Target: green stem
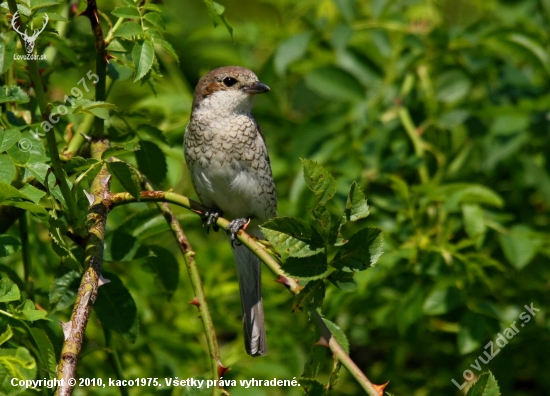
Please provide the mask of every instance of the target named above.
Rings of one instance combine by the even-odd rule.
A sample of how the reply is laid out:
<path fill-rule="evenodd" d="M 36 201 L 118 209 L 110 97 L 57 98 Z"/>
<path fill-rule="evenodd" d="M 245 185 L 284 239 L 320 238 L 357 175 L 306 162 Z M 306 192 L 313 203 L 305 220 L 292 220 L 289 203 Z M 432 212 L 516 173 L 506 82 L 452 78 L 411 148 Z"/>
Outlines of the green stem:
<path fill-rule="evenodd" d="M 24 281 L 27 287 L 27 298 L 32 299 L 32 284 L 30 280 L 30 275 L 32 266 L 32 262 L 30 252 L 29 240 L 28 231 L 29 233 L 28 226 L 27 213 L 28 212 L 24 211 L 19 219 L 19 226 L 21 242 L 23 264 L 24 270 Z"/>
<path fill-rule="evenodd" d="M 123 381 L 124 377 L 119 358 L 116 349 L 115 345 L 113 343 L 113 339 L 111 331 L 103 326 L 106 345 L 108 352 L 109 360 L 112 366 L 116 376 L 118 380 Z M 129 393 L 127 387 L 121 385 L 119 386 L 120 392 L 122 396 L 129 396 Z"/>
<path fill-rule="evenodd" d="M 191 282 L 195 298 L 191 303 L 197 307 L 206 337 L 209 351 L 212 376 L 214 380 L 219 380 L 219 371 L 218 369 L 221 364 L 218 345 L 212 318 L 208 306 L 202 282 L 198 268 L 194 258 L 195 253 L 192 249 L 186 236 L 179 222 L 167 203 L 163 202 L 156 202 L 157 206 L 165 218 L 173 234 L 177 241 L 183 256 Z M 153 187 L 147 179 L 143 177 L 143 184 L 148 191 L 154 191 Z M 213 387 L 212 392 L 213 396 L 219 395 L 222 389 L 219 387 Z"/>
<path fill-rule="evenodd" d="M 123 22 L 124 20 L 124 18 L 119 18 L 113 27 L 109 31 L 105 40 L 106 45 L 108 45 L 111 41 L 113 38 L 114 34 Z"/>
<path fill-rule="evenodd" d="M 85 229 L 83 224 L 79 224 L 78 212 L 76 202 L 68 184 L 67 179 L 60 160 L 55 134 L 55 130 L 47 133 L 45 135 L 51 160 L 51 167 L 67 206 L 69 222 L 75 227 L 75 233 L 81 236 L 85 235 Z M 49 106 L 36 60 L 28 60 L 28 72 L 33 83 L 37 101 L 43 120 L 49 118 Z M 14 14 L 18 11 L 15 0 L 8 0 L 10 12 Z M 19 18 L 20 30 L 26 29 L 24 22 Z M 26 46 L 23 39 L 20 35 L 20 40 L 23 46 Z"/>
<path fill-rule="evenodd" d="M 422 159 L 422 162 L 418 170 L 419 176 L 422 183 L 427 183 L 429 180 L 429 174 L 425 163 L 424 152 L 424 145 L 422 140 L 418 133 L 407 108 L 402 106 L 399 110 L 399 117 L 403 126 L 413 145 L 415 155 Z"/>

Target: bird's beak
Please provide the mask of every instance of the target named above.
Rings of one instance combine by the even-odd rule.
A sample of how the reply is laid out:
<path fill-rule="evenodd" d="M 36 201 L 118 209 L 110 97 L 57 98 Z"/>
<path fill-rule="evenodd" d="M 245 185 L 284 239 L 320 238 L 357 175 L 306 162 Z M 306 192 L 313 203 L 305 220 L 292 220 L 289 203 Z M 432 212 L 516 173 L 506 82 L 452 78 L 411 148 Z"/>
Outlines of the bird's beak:
<path fill-rule="evenodd" d="M 270 88 L 265 84 L 258 81 L 257 81 L 252 84 L 244 87 L 242 89 L 243 92 L 250 94 L 259 94 L 266 93 L 270 91 Z"/>

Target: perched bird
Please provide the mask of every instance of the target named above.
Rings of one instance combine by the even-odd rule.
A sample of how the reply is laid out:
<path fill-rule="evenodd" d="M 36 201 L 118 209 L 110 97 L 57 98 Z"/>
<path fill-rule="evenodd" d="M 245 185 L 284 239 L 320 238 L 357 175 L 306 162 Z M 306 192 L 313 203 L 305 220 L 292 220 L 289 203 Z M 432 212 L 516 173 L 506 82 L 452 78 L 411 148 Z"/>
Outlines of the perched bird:
<path fill-rule="evenodd" d="M 271 91 L 268 86 L 260 82 L 253 72 L 243 67 L 229 66 L 213 70 L 200 79 L 195 90 L 190 121 L 186 129 L 184 141 L 185 156 L 195 190 L 208 211 L 205 215 L 207 230 L 211 224 L 216 231 L 216 218 L 223 215 L 232 220 L 227 229 L 231 237 L 231 244 L 236 262 L 242 304 L 245 345 L 248 355 L 263 356 L 267 351 L 261 290 L 261 262 L 255 255 L 235 240 L 238 231 L 245 228 L 248 233 L 257 237 L 263 237 L 259 225 L 276 215 L 277 201 L 268 152 L 261 129 L 251 113 L 255 95 Z"/>

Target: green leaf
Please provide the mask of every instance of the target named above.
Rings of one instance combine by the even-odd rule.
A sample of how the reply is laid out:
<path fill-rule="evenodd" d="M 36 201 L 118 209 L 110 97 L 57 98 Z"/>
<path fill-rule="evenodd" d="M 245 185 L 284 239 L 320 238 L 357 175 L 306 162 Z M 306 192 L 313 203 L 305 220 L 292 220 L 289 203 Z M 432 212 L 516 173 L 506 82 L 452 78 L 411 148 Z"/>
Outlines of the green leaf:
<path fill-rule="evenodd" d="M 129 53 L 132 51 L 133 47 L 133 42 L 115 38 L 110 43 L 107 48 L 108 51 L 112 52 Z"/>
<path fill-rule="evenodd" d="M 13 332 L 10 326 L 8 325 L 7 324 L 7 329 L 1 334 L 0 335 L 0 346 L 13 337 Z"/>
<path fill-rule="evenodd" d="M 21 296 L 18 286 L 10 280 L 6 278 L 2 278 L 0 281 L 0 302 L 7 302 L 20 300 Z"/>
<path fill-rule="evenodd" d="M 73 156 L 64 166 L 65 171 L 70 174 L 71 173 L 86 171 L 92 166 L 98 163 L 97 159 L 89 158 L 85 158 L 77 156 Z"/>
<path fill-rule="evenodd" d="M 156 38 L 155 38 L 153 42 L 159 45 L 175 59 L 178 64 L 179 62 L 179 58 L 177 54 L 171 44 L 167 41 L 162 39 Z"/>
<path fill-rule="evenodd" d="M 155 57 L 154 52 L 154 48 L 150 41 L 144 40 L 140 40 L 135 43 L 132 53 L 132 57 L 136 72 L 134 82 L 135 82 L 141 79 L 148 73 L 152 66 Z"/>
<path fill-rule="evenodd" d="M 357 187 L 357 183 L 354 181 L 351 186 L 349 194 L 347 199 L 345 208 L 344 217 L 346 221 L 356 221 L 360 219 L 366 218 L 369 214 L 369 207 L 365 198 L 360 188 Z"/>
<path fill-rule="evenodd" d="M 173 254 L 168 250 L 159 246 L 148 246 L 152 254 L 151 256 L 147 258 L 146 264 L 147 268 L 155 274 L 158 280 L 170 298 L 177 289 L 179 280 L 179 265 Z"/>
<path fill-rule="evenodd" d="M 64 1 L 62 0 L 30 0 L 30 8 L 33 10 L 44 7 L 54 6 L 58 5 Z"/>
<path fill-rule="evenodd" d="M 301 388 L 305 395 L 310 396 L 323 396 L 327 395 L 327 391 L 322 383 L 316 380 L 309 378 L 299 378 L 298 382 Z"/>
<path fill-rule="evenodd" d="M 102 159 L 107 159 L 107 158 L 120 156 L 127 153 L 133 152 L 140 149 L 138 142 L 134 140 L 120 144 L 112 144 L 102 155 Z"/>
<path fill-rule="evenodd" d="M 131 194 L 135 199 L 139 200 L 141 190 L 139 176 L 136 172 L 131 166 L 124 162 L 111 162 L 107 164 L 109 172 L 119 181 L 123 188 Z"/>
<path fill-rule="evenodd" d="M 21 139 L 21 134 L 18 130 L 12 129 L 4 130 L 0 129 L 0 154 L 6 151 L 10 148 Z"/>
<path fill-rule="evenodd" d="M 310 280 L 322 278 L 328 272 L 328 266 L 325 254 L 320 253 L 312 256 L 302 257 L 289 257 L 281 268 L 292 277 L 306 280 Z"/>
<path fill-rule="evenodd" d="M 120 18 L 141 18 L 141 15 L 138 9 L 134 7 L 126 6 L 124 7 L 119 7 L 115 8 L 112 12 L 113 15 Z"/>
<path fill-rule="evenodd" d="M 29 198 L 36 204 L 38 204 L 41 199 L 46 195 L 46 192 L 36 188 L 30 184 L 26 184 L 23 188 L 20 189 L 21 192 Z"/>
<path fill-rule="evenodd" d="M 383 238 L 382 231 L 378 228 L 372 227 L 368 227 L 360 230 L 349 239 L 339 250 L 330 264 L 334 267 L 348 272 L 355 271 L 362 271 L 375 264 L 383 252 Z"/>
<path fill-rule="evenodd" d="M 314 70 L 305 76 L 305 83 L 309 89 L 325 99 L 332 101 L 354 102 L 363 100 L 365 95 L 364 90 L 356 79 L 344 70 L 331 66 L 327 66 Z"/>
<path fill-rule="evenodd" d="M 75 101 L 75 105 L 69 109 L 69 113 L 73 114 L 88 113 L 105 120 L 109 119 L 109 111 L 117 109 L 117 106 L 111 103 L 100 101 L 94 101 L 87 99 L 81 99 Z"/>
<path fill-rule="evenodd" d="M 435 288 L 427 297 L 423 305 L 423 312 L 427 315 L 440 315 L 445 314 L 460 304 L 461 300 L 460 293 L 456 287 L 443 285 Z"/>
<path fill-rule="evenodd" d="M 439 190 L 439 194 L 445 199 L 445 205 L 448 210 L 461 203 L 484 204 L 494 206 L 500 208 L 504 205 L 504 201 L 500 195 L 499 195 L 491 189 L 485 186 L 477 184 L 463 183 L 451 183 L 453 184 L 442 185 Z"/>
<path fill-rule="evenodd" d="M 156 144 L 149 141 L 140 141 L 140 150 L 135 152 L 138 168 L 153 184 L 158 184 L 165 180 L 168 171 L 165 154 L 163 152 Z"/>
<path fill-rule="evenodd" d="M 324 205 L 333 197 L 336 192 L 336 183 L 332 175 L 321 165 L 314 161 L 306 159 L 301 159 L 304 175 L 304 179 L 309 189 L 313 191 L 318 205 Z"/>
<path fill-rule="evenodd" d="M 293 36 L 281 43 L 275 52 L 273 63 L 276 71 L 279 75 L 284 75 L 287 68 L 291 63 L 302 58 L 305 54 L 311 37 L 311 32 L 305 32 Z"/>
<path fill-rule="evenodd" d="M 313 345 L 311 348 L 308 359 L 304 365 L 304 371 L 301 377 L 308 378 L 313 378 L 317 377 L 322 369 L 324 364 L 326 360 L 327 350 L 325 346 L 317 345 Z M 320 336 L 320 332 L 316 329 L 315 334 L 315 343 L 319 340 Z"/>
<path fill-rule="evenodd" d="M 480 248 L 486 233 L 487 229 L 485 221 L 485 217 L 484 210 L 479 205 L 473 204 L 462 204 L 462 211 L 464 222 L 464 226 L 467 234 L 470 239 L 476 240 L 476 246 Z"/>
<path fill-rule="evenodd" d="M 529 51 L 539 60 L 541 64 L 550 75 L 550 57 L 547 50 L 540 43 L 526 35 L 516 32 L 514 32 L 507 35 L 506 39 L 513 43 L 521 46 Z"/>
<path fill-rule="evenodd" d="M 501 395 L 499 387 L 497 382 L 492 373 L 490 371 L 482 373 L 474 384 L 469 390 L 466 396 L 499 396 Z"/>
<path fill-rule="evenodd" d="M 0 103 L 12 102 L 21 104 L 27 103 L 31 100 L 26 93 L 18 86 L 0 86 Z"/>
<path fill-rule="evenodd" d="M 13 254 L 17 251 L 18 251 L 21 246 L 21 245 L 20 241 L 13 237 L 8 235 L 0 235 L 0 257 L 5 257 Z"/>
<path fill-rule="evenodd" d="M 442 102 L 450 103 L 458 101 L 466 97 L 470 90 L 471 82 L 464 72 L 458 70 L 453 70 L 442 73 L 436 81 L 436 99 Z"/>
<path fill-rule="evenodd" d="M 27 298 L 23 303 L 18 306 L 13 312 L 18 318 L 23 320 L 33 322 L 37 320 L 43 319 L 50 320 L 46 318 L 47 312 L 43 310 L 36 309 L 35 303 Z"/>
<path fill-rule="evenodd" d="M 17 42 L 15 39 L 16 33 L 12 31 L 6 34 L 6 38 L 4 42 L 0 41 L 0 75 L 1 75 L 7 72 L 9 68 L 13 65 Z"/>
<path fill-rule="evenodd" d="M 225 8 L 221 5 L 211 0 L 203 0 L 204 4 L 206 5 L 207 11 L 214 24 L 214 28 L 221 24 L 223 24 L 226 28 L 233 40 L 233 29 L 226 20 L 224 15 Z"/>
<path fill-rule="evenodd" d="M 22 392 L 29 391 L 23 386 L 12 386 L 10 381 L 14 378 L 17 379 L 17 385 L 21 379 L 23 381 L 36 379 L 37 372 L 35 360 L 28 351 L 28 350 L 22 347 L 18 347 L 17 349 L 0 349 L 0 394 L 2 395 L 9 396 L 24 393 Z"/>
<path fill-rule="evenodd" d="M 129 78 L 134 74 L 134 70 L 127 66 L 120 64 L 113 60 L 108 65 L 108 71 L 109 77 L 114 80 L 123 81 Z M 130 50 L 127 52 L 130 52 L 131 48 Z"/>
<path fill-rule="evenodd" d="M 114 36 L 116 37 L 129 38 L 133 36 L 139 36 L 143 34 L 143 30 L 141 26 L 141 25 L 135 22 L 126 22 L 122 24 L 121 24 L 119 28 L 115 31 Z"/>
<path fill-rule="evenodd" d="M 323 280 L 316 280 L 308 283 L 296 298 L 296 302 L 293 306 L 293 311 L 297 310 L 301 312 L 309 312 L 310 310 L 319 308 L 322 306 L 325 296 L 325 286 Z"/>
<path fill-rule="evenodd" d="M 138 134 L 140 133 L 144 133 L 149 136 L 155 139 L 157 139 L 163 142 L 164 143 L 168 144 L 168 142 L 163 132 L 159 129 L 151 125 L 147 124 L 141 124 L 137 126 L 136 130 Z"/>
<path fill-rule="evenodd" d="M 349 354 L 349 342 L 345 334 L 341 328 L 334 323 L 325 318 L 322 318 L 324 322 L 336 340 L 347 354 Z"/>
<path fill-rule="evenodd" d="M 105 261 L 128 261 L 133 259 L 141 244 L 136 238 L 128 233 L 120 231 L 118 229 L 108 234 L 105 239 Z"/>
<path fill-rule="evenodd" d="M 37 328 L 30 328 L 30 332 L 35 342 L 38 347 L 39 352 L 39 356 L 41 360 L 44 367 L 48 370 L 49 378 L 52 379 L 56 377 L 56 369 L 57 363 L 56 358 L 52 344 L 45 332 Z"/>
<path fill-rule="evenodd" d="M 155 27 L 161 30 L 165 30 L 165 23 L 161 15 L 157 13 L 149 13 L 145 14 L 144 19 L 148 21 L 150 23 Z"/>
<path fill-rule="evenodd" d="M 327 279 L 332 283 L 339 289 L 345 292 L 351 292 L 356 290 L 357 286 L 353 278 L 354 276 L 354 272 L 348 272 L 337 270 L 330 274 L 330 275 Z"/>
<path fill-rule="evenodd" d="M 162 12 L 162 10 L 158 5 L 154 4 L 146 4 L 141 7 L 142 10 L 146 10 L 156 12 Z"/>
<path fill-rule="evenodd" d="M 59 311 L 73 305 L 74 301 L 76 300 L 77 292 L 81 277 L 79 272 L 72 270 L 55 277 L 49 291 L 49 301 L 52 308 L 51 312 Z"/>
<path fill-rule="evenodd" d="M 477 350 L 488 337 L 489 333 L 486 329 L 487 326 L 485 316 L 468 311 L 462 316 L 460 323 L 460 328 L 458 334 L 457 340 L 459 352 L 462 356 Z"/>
<path fill-rule="evenodd" d="M 507 234 L 499 234 L 499 242 L 506 258 L 517 270 L 523 269 L 534 257 L 540 244 L 538 240 L 533 237 L 533 231 L 528 227 L 520 225 L 516 225 L 511 228 Z"/>
<path fill-rule="evenodd" d="M 137 309 L 134 301 L 131 295 L 118 276 L 111 273 L 103 272 L 103 276 L 111 281 L 100 287 L 94 309 L 103 326 L 120 334 L 131 342 L 135 342 L 138 330 L 138 322 Z"/>
<path fill-rule="evenodd" d="M 306 257 L 315 255 L 324 249 L 324 245 L 323 240 L 319 233 L 307 223 L 301 219 L 290 217 L 278 217 L 268 221 L 261 226 L 262 231 L 270 243 L 281 253 L 293 257 Z"/>
<path fill-rule="evenodd" d="M 29 198 L 12 186 L 6 183 L 0 182 L 0 203 L 3 203 L 4 201 L 13 200 L 28 200 Z"/>
<path fill-rule="evenodd" d="M 5 183 L 9 185 L 15 176 L 15 165 L 10 157 L 4 154 L 0 156 L 0 182 Z"/>

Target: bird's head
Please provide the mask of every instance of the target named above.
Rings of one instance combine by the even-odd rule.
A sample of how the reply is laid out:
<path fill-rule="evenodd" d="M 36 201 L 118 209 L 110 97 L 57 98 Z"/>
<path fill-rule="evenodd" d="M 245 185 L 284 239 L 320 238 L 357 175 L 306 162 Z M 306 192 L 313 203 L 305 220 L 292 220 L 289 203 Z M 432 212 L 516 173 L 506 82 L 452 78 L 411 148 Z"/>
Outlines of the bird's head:
<path fill-rule="evenodd" d="M 269 92 L 270 88 L 266 85 L 260 82 L 255 74 L 249 69 L 237 66 L 226 66 L 211 71 L 200 79 L 194 92 L 193 111 L 214 111 L 218 113 L 250 113 L 255 95 L 258 94 Z"/>

